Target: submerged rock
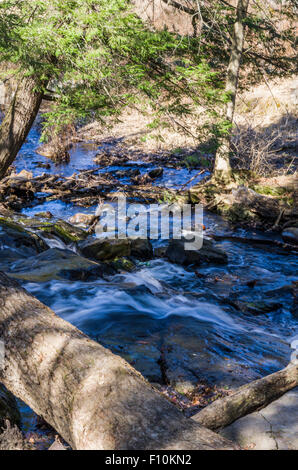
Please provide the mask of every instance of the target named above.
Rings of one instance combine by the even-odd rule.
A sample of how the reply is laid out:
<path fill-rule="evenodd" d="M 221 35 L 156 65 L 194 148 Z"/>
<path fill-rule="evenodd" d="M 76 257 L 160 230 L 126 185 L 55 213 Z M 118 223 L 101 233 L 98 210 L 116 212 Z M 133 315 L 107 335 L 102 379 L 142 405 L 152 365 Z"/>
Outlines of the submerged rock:
<path fill-rule="evenodd" d="M 165 254 L 166 256 L 171 262 L 183 265 L 200 265 L 204 263 L 226 264 L 228 261 L 228 257 L 226 253 L 222 250 L 214 245 L 212 241 L 208 239 L 204 239 L 202 248 L 198 250 L 185 250 L 184 243 L 185 245 L 186 240 L 182 238 L 183 239 L 177 240 L 171 240 Z"/>
<path fill-rule="evenodd" d="M 21 420 L 20 415 L 18 408 L 17 403 L 14 397 L 4 386 L 0 384 L 0 429 L 3 428 L 7 420 L 13 425 L 20 425 Z"/>
<path fill-rule="evenodd" d="M 282 237 L 285 242 L 287 242 L 298 245 L 298 227 L 287 227 L 282 233 Z"/>

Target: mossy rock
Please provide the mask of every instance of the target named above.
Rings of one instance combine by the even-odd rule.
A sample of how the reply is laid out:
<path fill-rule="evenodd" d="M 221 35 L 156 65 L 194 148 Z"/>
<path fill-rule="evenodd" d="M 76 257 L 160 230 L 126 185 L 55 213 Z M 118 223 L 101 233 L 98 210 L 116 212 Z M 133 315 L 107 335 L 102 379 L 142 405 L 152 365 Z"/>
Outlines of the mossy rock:
<path fill-rule="evenodd" d="M 136 269 L 136 265 L 129 259 L 125 257 L 121 257 L 123 258 L 118 258 L 114 259 L 111 263 L 112 267 L 118 271 L 121 271 L 132 272 Z"/>
<path fill-rule="evenodd" d="M 58 220 L 57 222 L 51 223 L 44 222 L 36 227 L 43 232 L 49 233 L 55 235 L 67 244 L 75 242 L 76 243 L 86 239 L 89 234 L 83 230 L 76 227 L 62 220 Z"/>
<path fill-rule="evenodd" d="M 125 257 L 129 257 L 131 254 L 131 245 L 129 239 L 108 239 L 110 238 L 98 239 L 90 238 L 79 244 L 79 247 L 83 256 L 100 261 L 112 261 L 119 258 Z"/>
<path fill-rule="evenodd" d="M 32 233 L 28 231 L 29 228 L 38 231 L 49 233 L 56 236 L 62 240 L 63 242 L 67 244 L 81 241 L 87 238 L 88 234 L 87 232 L 66 222 L 63 220 L 59 219 L 54 222 L 49 222 L 36 217 L 31 218 L 21 215 L 22 216 L 16 215 L 13 217 L 0 217 L 0 224 L 4 225 L 14 230 L 24 233 L 29 233 L 37 237 L 37 235 Z"/>
<path fill-rule="evenodd" d="M 56 248 L 52 248 L 34 257 L 30 257 L 24 260 L 21 260 L 13 264 L 13 267 L 6 274 L 15 279 L 33 282 L 46 282 L 54 279 L 57 280 L 65 279 L 73 281 L 92 281 L 97 279 L 106 274 L 115 274 L 115 269 L 111 266 L 104 263 L 100 263 L 84 258 L 69 250 Z"/>
<path fill-rule="evenodd" d="M 47 244 L 35 233 L 28 230 L 20 223 L 14 221 L 13 218 L 7 217 L 0 217 L 0 226 L 5 227 L 9 233 L 12 237 L 17 239 L 19 245 L 29 246 L 33 248 L 38 252 L 42 252 L 48 248 Z"/>

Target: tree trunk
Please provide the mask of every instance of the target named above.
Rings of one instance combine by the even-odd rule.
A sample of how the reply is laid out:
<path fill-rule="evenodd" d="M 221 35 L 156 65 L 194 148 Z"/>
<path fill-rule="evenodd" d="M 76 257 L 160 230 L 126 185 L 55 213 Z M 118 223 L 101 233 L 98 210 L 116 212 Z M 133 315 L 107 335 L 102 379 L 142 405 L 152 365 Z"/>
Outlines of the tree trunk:
<path fill-rule="evenodd" d="M 43 89 L 46 83 L 39 80 L 34 77 L 23 77 L 19 83 L 17 89 L 0 127 L 0 180 L 4 177 L 8 168 L 13 162 L 25 140 L 30 130 L 39 110 L 43 95 Z"/>
<path fill-rule="evenodd" d="M 0 379 L 12 393 L 27 403 L 37 414 L 41 416 L 75 449 L 119 450 L 124 449 L 152 449 L 156 450 L 173 449 L 237 449 L 237 446 L 186 417 L 163 397 L 135 370 L 121 358 L 90 339 L 74 327 L 62 319 L 2 273 L 0 273 L 0 336 L 5 346 L 5 361 L 4 368 L 0 373 Z"/>
<path fill-rule="evenodd" d="M 263 408 L 281 396 L 288 391 L 298 386 L 298 363 L 291 363 L 288 367 L 261 379 L 252 382 L 239 388 L 233 395 L 217 400 L 205 408 L 193 417 L 194 420 L 209 429 L 216 430 L 225 427 L 242 417 L 259 409 Z"/>
<path fill-rule="evenodd" d="M 232 124 L 234 116 L 236 98 L 238 86 L 238 80 L 241 61 L 243 51 L 245 26 L 244 21 L 247 15 L 249 0 L 238 0 L 236 21 L 234 25 L 234 29 L 233 33 L 230 59 L 227 71 L 226 85 L 225 89 L 229 94 L 230 98 L 227 104 L 226 111 L 226 120 Z M 214 167 L 214 178 L 222 180 L 229 180 L 231 175 L 230 156 L 230 148 L 231 132 L 229 132 L 227 136 L 223 138 L 217 152 Z"/>

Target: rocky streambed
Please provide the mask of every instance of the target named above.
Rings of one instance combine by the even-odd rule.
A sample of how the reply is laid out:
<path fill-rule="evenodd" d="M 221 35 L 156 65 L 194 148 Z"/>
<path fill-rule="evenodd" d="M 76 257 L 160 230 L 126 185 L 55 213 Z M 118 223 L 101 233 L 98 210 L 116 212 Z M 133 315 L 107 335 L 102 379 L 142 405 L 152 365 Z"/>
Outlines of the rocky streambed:
<path fill-rule="evenodd" d="M 172 194 L 179 195 L 179 188 L 192 185 L 188 182 L 200 172 L 166 167 L 161 163 L 143 161 L 134 155 L 103 163 L 101 154 L 106 155 L 107 149 L 81 143 L 70 151 L 70 164 L 57 166 L 50 161 L 35 154 L 39 138 L 38 129 L 34 127 L 16 162 L 16 175 L 12 177 L 3 197 L 4 206 L 0 206 L 0 269 L 17 279 L 40 300 L 91 337 L 123 357 L 189 415 L 241 384 L 271 373 L 287 365 L 291 355 L 291 340 L 298 330 L 297 293 L 297 251 L 285 245 L 279 235 L 233 228 L 222 218 L 208 212 L 204 214 L 204 249 L 186 256 L 179 241 L 169 243 L 164 240 L 112 240 L 96 239 L 92 229 L 97 205 L 101 201 L 112 200 L 118 192 L 129 193 L 132 201 L 141 201 L 146 204 Z M 27 432 L 37 432 L 38 420 L 25 405 L 20 404 L 23 429 Z M 33 174 L 29 174 L 18 175 L 23 169 Z"/>

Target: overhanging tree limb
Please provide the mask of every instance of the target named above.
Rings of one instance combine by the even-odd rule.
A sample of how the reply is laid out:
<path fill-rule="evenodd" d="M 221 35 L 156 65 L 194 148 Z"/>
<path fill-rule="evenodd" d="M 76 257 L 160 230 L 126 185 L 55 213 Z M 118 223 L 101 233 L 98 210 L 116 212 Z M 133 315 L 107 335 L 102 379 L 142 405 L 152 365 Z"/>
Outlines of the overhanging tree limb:
<path fill-rule="evenodd" d="M 33 76 L 20 78 L 16 91 L 9 108 L 0 127 L 0 180 L 4 177 L 8 168 L 13 162 L 16 156 L 25 140 L 38 113 L 43 97 L 43 90 L 47 83 L 47 80 L 41 80 Z"/>

